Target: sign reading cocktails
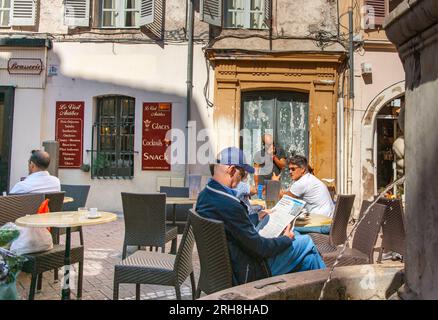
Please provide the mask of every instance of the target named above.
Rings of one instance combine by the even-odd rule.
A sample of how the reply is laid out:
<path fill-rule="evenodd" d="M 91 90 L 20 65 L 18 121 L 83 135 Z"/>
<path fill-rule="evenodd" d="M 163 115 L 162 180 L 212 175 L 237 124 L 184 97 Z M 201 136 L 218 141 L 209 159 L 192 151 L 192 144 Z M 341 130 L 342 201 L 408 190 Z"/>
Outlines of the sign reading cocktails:
<path fill-rule="evenodd" d="M 171 129 L 171 103 L 143 103 L 142 144 L 142 170 L 171 170 L 170 160 L 168 163 L 166 152 L 170 142 L 166 137 L 166 133 Z"/>
<path fill-rule="evenodd" d="M 56 139 L 59 143 L 59 168 L 78 168 L 82 165 L 83 143 L 83 130 L 84 108 L 84 101 L 72 101 L 68 102 L 62 101 L 58 101 L 56 104 Z"/>

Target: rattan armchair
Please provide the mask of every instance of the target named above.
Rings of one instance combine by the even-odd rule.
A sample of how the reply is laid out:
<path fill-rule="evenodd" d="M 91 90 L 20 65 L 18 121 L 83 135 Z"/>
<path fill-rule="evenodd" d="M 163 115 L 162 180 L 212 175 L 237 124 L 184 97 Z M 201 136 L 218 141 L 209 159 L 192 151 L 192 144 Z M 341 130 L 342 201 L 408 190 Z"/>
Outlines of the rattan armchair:
<path fill-rule="evenodd" d="M 128 257 L 122 260 L 119 264 L 115 265 L 114 274 L 114 279 L 113 300 L 119 299 L 119 284 L 126 283 L 136 284 L 136 299 L 140 300 L 140 284 L 166 285 L 175 287 L 176 295 L 177 300 L 181 300 L 181 292 L 180 287 L 185 280 L 190 276 L 192 289 L 192 297 L 195 298 L 195 280 L 193 270 L 192 258 L 194 243 L 194 237 L 190 219 L 187 222 L 178 251 L 176 255 L 157 252 L 137 251 Z"/>
<path fill-rule="evenodd" d="M 397 253 L 404 257 L 406 250 L 406 240 L 404 218 L 403 208 L 401 199 L 379 199 L 378 203 L 386 205 L 386 208 L 383 220 L 382 227 L 382 242 L 377 261 L 379 263 L 381 263 L 384 250 L 385 251 L 392 251 Z"/>
<path fill-rule="evenodd" d="M 24 255 L 27 259 L 22 268 L 22 272 L 31 273 L 31 283 L 29 291 L 29 299 L 33 301 L 37 285 L 37 281 L 39 277 L 41 278 L 42 273 L 53 269 L 57 269 L 64 266 L 65 246 L 55 244 L 53 249 L 42 252 Z M 0 208 L 2 208 L 0 216 L 0 225 L 9 221 L 13 222 L 18 218 L 28 214 L 36 213 L 44 198 L 44 194 L 27 194 L 25 195 L 17 195 L 0 197 Z M 80 299 L 82 295 L 82 286 L 83 268 L 84 250 L 83 246 L 72 246 L 71 251 L 71 264 L 79 263 L 78 277 L 77 298 Z"/>
<path fill-rule="evenodd" d="M 386 206 L 379 204 L 374 204 L 369 210 L 368 215 L 358 222 L 359 224 L 354 235 L 351 248 L 347 248 L 341 258 L 339 259 L 338 266 L 366 264 L 372 264 L 373 262 L 374 248 L 381 226 Z M 335 252 L 323 253 L 322 256 L 324 261 L 329 268 L 335 263 L 336 259 L 341 252 L 341 248 L 338 248 Z"/>
<path fill-rule="evenodd" d="M 321 254 L 336 251 L 338 246 L 344 243 L 347 238 L 347 227 L 354 201 L 356 195 L 338 195 L 337 201 L 335 207 L 329 235 L 322 234 L 316 233 L 308 233 L 311 237 L 318 249 Z"/>
<path fill-rule="evenodd" d="M 125 226 L 125 233 L 122 254 L 122 259 L 126 259 L 127 246 L 137 246 L 139 250 L 141 246 L 145 246 L 161 248 L 163 253 L 165 249 L 165 245 L 168 241 L 172 241 L 171 253 L 176 253 L 177 241 L 177 227 L 166 225 L 165 220 L 165 216 L 166 194 L 149 194 L 121 193 Z"/>
<path fill-rule="evenodd" d="M 192 209 L 189 214 L 195 237 L 200 262 L 201 270 L 196 293 L 196 298 L 200 297 L 201 291 L 207 294 L 209 294 L 232 287 L 232 269 L 228 249 L 224 226 L 222 221 L 204 218 L 200 216 Z"/>
<path fill-rule="evenodd" d="M 179 205 L 166 205 L 166 223 L 169 225 L 178 227 L 178 234 L 182 234 L 184 230 L 188 215 L 188 210 L 192 208 L 192 205 Z M 160 193 L 165 193 L 167 197 L 174 197 L 189 198 L 189 187 L 178 187 L 160 186 Z M 173 223 L 173 211 L 175 208 L 175 213 L 176 219 L 175 226 Z"/>

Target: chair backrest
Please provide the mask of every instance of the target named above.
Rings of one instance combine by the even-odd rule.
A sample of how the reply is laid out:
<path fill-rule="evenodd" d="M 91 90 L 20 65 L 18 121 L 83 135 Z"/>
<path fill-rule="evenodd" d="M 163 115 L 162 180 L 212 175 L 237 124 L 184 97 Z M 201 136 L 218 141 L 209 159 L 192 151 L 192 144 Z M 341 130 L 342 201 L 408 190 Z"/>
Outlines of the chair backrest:
<path fill-rule="evenodd" d="M 352 243 L 352 248 L 356 249 L 365 254 L 369 257 L 369 263 L 373 263 L 374 248 L 381 226 L 386 208 L 387 206 L 376 203 L 369 210 L 366 216 L 360 221 L 355 234 L 354 235 Z"/>
<path fill-rule="evenodd" d="M 193 264 L 192 262 L 195 239 L 191 222 L 189 218 L 185 226 L 184 230 L 178 250 L 176 255 L 174 269 L 176 273 L 178 284 L 182 284 L 187 278 L 193 270 Z"/>
<path fill-rule="evenodd" d="M 276 203 L 279 199 L 279 197 L 281 189 L 281 183 L 280 181 L 272 180 L 265 180 L 265 185 L 266 189 L 265 196 L 266 202 L 274 202 Z"/>
<path fill-rule="evenodd" d="M 160 193 L 164 193 L 169 197 L 189 197 L 189 188 L 187 187 L 176 187 L 160 186 Z"/>
<path fill-rule="evenodd" d="M 192 208 L 192 205 L 176 205 L 175 207 L 172 205 L 166 205 L 166 220 L 173 220 L 173 210 L 175 209 L 176 222 L 186 222 L 188 214 L 188 210 Z M 160 193 L 165 193 L 167 197 L 182 197 L 189 198 L 189 187 L 174 187 L 160 186 Z M 178 234 L 183 233 L 185 227 L 180 223 L 178 226 Z"/>
<path fill-rule="evenodd" d="M 65 195 L 67 197 L 71 197 L 75 200 L 73 202 L 67 203 L 64 204 L 63 209 L 65 211 L 77 211 L 79 207 L 85 207 L 89 192 L 90 188 L 90 185 L 66 185 L 62 184 L 61 186 L 61 190 L 66 192 Z"/>
<path fill-rule="evenodd" d="M 122 200 L 125 228 L 125 232 L 124 245 L 145 246 L 150 246 L 165 247 L 165 215 L 166 195 L 161 193 L 151 194 L 123 193 L 121 193 Z"/>
<path fill-rule="evenodd" d="M 59 192 L 55 192 L 45 193 L 45 199 L 49 199 L 49 208 L 50 212 L 59 212 L 63 210 L 63 204 L 65 193 L 65 191 L 61 191 Z"/>
<path fill-rule="evenodd" d="M 404 215 L 402 201 L 401 199 L 390 199 L 382 198 L 378 200 L 379 205 L 380 204 L 386 205 L 386 208 L 383 220 L 382 227 L 382 246 L 385 250 L 394 251 L 401 254 L 401 255 L 405 255 L 406 249 L 406 236 L 405 232 Z"/>
<path fill-rule="evenodd" d="M 192 209 L 189 214 L 195 237 L 200 263 L 201 269 L 199 281 L 199 289 L 207 294 L 210 294 L 227 288 L 232 287 L 232 270 L 224 226 L 222 222 L 217 220 L 209 219 L 202 217 Z"/>
<path fill-rule="evenodd" d="M 353 205 L 355 197 L 354 193 L 353 195 L 338 195 L 338 196 L 334 211 L 333 218 L 330 230 L 329 239 L 331 245 L 336 246 L 343 244 L 347 238 L 347 228 Z"/>
<path fill-rule="evenodd" d="M 44 194 L 28 194 L 24 195 L 0 196 L 0 226 L 5 224 L 9 222 L 14 222 L 18 218 L 26 215 L 27 214 L 36 214 L 40 205 L 44 200 Z"/>

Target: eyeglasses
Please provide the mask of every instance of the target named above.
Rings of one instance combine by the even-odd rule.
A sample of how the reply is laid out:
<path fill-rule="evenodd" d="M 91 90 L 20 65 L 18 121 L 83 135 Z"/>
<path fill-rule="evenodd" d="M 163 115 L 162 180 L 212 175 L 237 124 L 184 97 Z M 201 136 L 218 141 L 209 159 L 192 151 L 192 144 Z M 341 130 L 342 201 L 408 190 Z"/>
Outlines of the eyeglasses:
<path fill-rule="evenodd" d="M 235 166 L 235 167 L 239 172 L 241 180 L 242 179 L 245 177 L 246 173 L 246 172 L 243 168 Z"/>
<path fill-rule="evenodd" d="M 294 167 L 289 167 L 289 170 L 293 172 L 294 171 L 295 171 L 301 167 L 296 166 Z"/>

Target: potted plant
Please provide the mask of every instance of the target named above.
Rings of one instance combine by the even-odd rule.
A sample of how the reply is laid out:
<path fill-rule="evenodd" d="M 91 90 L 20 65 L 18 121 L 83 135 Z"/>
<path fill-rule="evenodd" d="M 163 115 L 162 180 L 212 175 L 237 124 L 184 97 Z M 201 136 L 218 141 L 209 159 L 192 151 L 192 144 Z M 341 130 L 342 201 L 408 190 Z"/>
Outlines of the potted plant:
<path fill-rule="evenodd" d="M 16 278 L 21 270 L 26 258 L 15 254 L 5 248 L 14 240 L 19 236 L 20 232 L 14 224 L 9 223 L 0 228 L 0 300 L 15 300 L 19 299 L 16 287 Z"/>

